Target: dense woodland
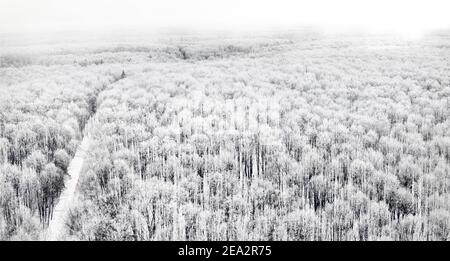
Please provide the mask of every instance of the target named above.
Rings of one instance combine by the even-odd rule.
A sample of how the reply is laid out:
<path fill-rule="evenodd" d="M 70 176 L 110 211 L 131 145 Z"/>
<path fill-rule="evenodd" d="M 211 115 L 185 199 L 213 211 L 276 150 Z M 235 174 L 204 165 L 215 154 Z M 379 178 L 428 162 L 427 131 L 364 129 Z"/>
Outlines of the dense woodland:
<path fill-rule="evenodd" d="M 5 68 L 1 70 L 0 103 L 0 239 L 22 240 L 39 238 L 39 231 L 47 225 L 52 215 L 55 204 L 61 191 L 64 187 L 64 181 L 68 166 L 82 137 L 82 132 L 87 121 L 96 108 L 96 94 L 110 82 L 115 81 L 113 73 L 106 73 L 101 74 L 72 67 L 50 67 L 46 68 L 30 66 L 21 68 Z"/>
<path fill-rule="evenodd" d="M 20 54 L 17 49 L 1 56 L 0 69 L 0 239 L 37 239 L 52 215 L 52 209 L 64 184 L 68 164 L 84 134 L 94 139 L 78 187 L 78 196 L 67 221 L 67 239 L 74 240 L 450 240 L 450 38 L 445 35 L 430 36 L 418 42 L 368 37 L 327 37 L 313 35 L 224 40 L 185 38 L 144 46 L 124 45 L 55 51 L 41 50 Z"/>

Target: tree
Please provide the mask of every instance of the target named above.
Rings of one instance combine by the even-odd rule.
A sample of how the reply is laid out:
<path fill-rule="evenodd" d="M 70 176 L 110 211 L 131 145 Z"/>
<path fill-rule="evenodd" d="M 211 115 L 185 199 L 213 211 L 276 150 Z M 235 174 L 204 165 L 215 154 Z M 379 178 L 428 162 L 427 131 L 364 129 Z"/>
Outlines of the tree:
<path fill-rule="evenodd" d="M 54 162 L 55 166 L 59 168 L 65 173 L 67 173 L 69 164 L 70 164 L 71 159 L 70 157 L 65 150 L 60 149 L 56 151 L 54 157 Z"/>
<path fill-rule="evenodd" d="M 39 150 L 35 150 L 37 151 L 33 151 L 31 155 L 25 160 L 25 165 L 30 168 L 34 170 L 38 174 L 42 172 L 45 167 L 45 166 L 47 163 L 47 159 L 43 153 Z"/>
<path fill-rule="evenodd" d="M 64 173 L 56 167 L 53 163 L 48 163 L 45 167 L 43 171 L 39 175 L 39 182 L 41 186 L 39 191 L 40 197 L 38 201 L 39 212 L 41 220 L 46 226 L 51 218 L 52 218 L 55 201 L 59 195 L 63 188 L 64 184 Z"/>

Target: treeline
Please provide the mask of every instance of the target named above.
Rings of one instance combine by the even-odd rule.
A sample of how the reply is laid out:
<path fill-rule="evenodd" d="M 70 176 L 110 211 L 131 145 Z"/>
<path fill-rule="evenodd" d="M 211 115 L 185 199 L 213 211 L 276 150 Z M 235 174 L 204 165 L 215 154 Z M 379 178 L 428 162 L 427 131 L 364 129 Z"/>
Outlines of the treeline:
<path fill-rule="evenodd" d="M 4 46 L 0 53 L 0 68 L 19 68 L 31 66 L 69 66 L 94 67 L 106 64 L 110 66 L 134 64 L 145 65 L 149 63 L 161 63 L 187 61 L 192 62 L 200 61 L 210 59 L 218 59 L 234 57 L 260 56 L 267 53 L 276 52 L 287 46 L 292 45 L 292 41 L 281 38 L 251 38 L 247 39 L 235 38 L 223 39 L 219 43 L 214 39 L 203 39 L 196 37 L 173 37 L 170 39 L 153 38 L 144 44 L 126 43 L 106 43 L 102 42 L 86 44 L 82 43 L 63 43 L 47 45 Z"/>
<path fill-rule="evenodd" d="M 344 51 L 331 48 L 314 52 L 310 50 L 289 50 L 283 54 L 250 59 L 228 59 L 167 66 L 160 64 L 117 83 L 99 95 L 97 114 L 87 127 L 95 141 L 81 184 L 81 197 L 68 222 L 69 238 L 88 240 L 448 240 L 450 231 L 450 141 L 449 78 L 447 61 L 434 50 L 423 50 L 424 57 L 414 52 L 357 53 L 351 56 Z"/>
<path fill-rule="evenodd" d="M 64 179 L 70 162 L 82 137 L 84 126 L 95 108 L 97 92 L 113 80 L 112 76 L 99 77 L 94 73 L 86 71 L 78 71 L 70 68 L 47 69 L 39 67 L 30 67 L 21 71 L 14 69 L 2 69 L 2 77 L 0 101 L 0 240 L 15 240 L 38 239 L 40 235 L 40 231 L 45 228 L 52 216 L 54 207 L 60 193 L 64 187 Z M 23 78 L 23 72 L 28 76 Z"/>

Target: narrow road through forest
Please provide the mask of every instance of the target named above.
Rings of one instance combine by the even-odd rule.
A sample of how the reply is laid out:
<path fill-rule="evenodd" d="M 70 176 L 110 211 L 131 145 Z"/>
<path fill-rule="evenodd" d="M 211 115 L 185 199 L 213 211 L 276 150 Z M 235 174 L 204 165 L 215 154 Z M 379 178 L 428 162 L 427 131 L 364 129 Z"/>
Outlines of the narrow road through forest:
<path fill-rule="evenodd" d="M 83 164 L 88 153 L 88 150 L 91 143 L 91 139 L 89 136 L 85 136 L 77 150 L 77 151 L 68 168 L 68 177 L 65 183 L 65 187 L 61 194 L 58 202 L 54 210 L 53 217 L 50 221 L 47 229 L 44 236 L 45 236 L 44 240 L 52 241 L 63 240 L 62 236 L 64 235 L 65 223 L 71 206 L 73 201 L 76 188 L 79 178 L 81 172 L 83 167 Z"/>
<path fill-rule="evenodd" d="M 92 138 L 89 136 L 89 122 L 83 131 L 85 134 L 82 141 L 77 150 L 77 151 L 68 168 L 68 177 L 65 181 L 65 186 L 53 211 L 53 215 L 46 230 L 44 231 L 43 240 L 48 241 L 54 241 L 65 240 L 65 228 L 70 208 L 71 208 L 75 197 L 76 189 L 78 182 L 85 160 L 88 155 L 89 148 L 92 142 Z M 114 80 L 107 86 L 109 86 L 127 77 L 123 69 L 121 77 Z M 95 107 L 91 112 L 90 119 L 92 119 L 97 111 Z M 96 100 L 100 92 L 106 89 L 106 87 L 96 92 Z M 97 102 L 95 99 L 95 105 Z"/>

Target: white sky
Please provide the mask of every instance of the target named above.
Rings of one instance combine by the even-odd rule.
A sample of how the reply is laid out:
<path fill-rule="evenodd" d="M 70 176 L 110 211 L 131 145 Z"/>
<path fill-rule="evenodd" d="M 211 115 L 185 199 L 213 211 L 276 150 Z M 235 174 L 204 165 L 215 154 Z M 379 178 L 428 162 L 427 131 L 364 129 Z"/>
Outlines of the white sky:
<path fill-rule="evenodd" d="M 450 0 L 444 0 L 279 0 L 122 0 L 0 0 L 0 32 L 34 32 L 42 30 L 90 29 L 126 27 L 185 27 L 215 29 L 240 29 L 311 25 L 333 30 L 347 28 L 386 32 L 398 32 L 406 34 L 418 34 L 425 30 L 446 28 L 450 28 Z"/>

